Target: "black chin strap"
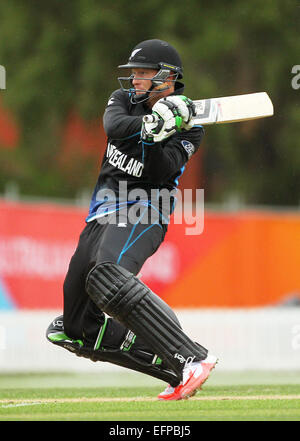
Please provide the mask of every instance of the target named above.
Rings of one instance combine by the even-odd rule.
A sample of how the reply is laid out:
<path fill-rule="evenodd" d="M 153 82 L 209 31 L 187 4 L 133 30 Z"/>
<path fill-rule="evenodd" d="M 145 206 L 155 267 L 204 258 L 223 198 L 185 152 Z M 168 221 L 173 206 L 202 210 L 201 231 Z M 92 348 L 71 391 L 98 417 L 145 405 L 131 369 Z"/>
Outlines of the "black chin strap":
<path fill-rule="evenodd" d="M 149 99 L 150 91 L 150 90 L 144 94 L 140 95 L 136 95 L 136 93 L 132 92 L 130 94 L 130 101 L 132 104 L 136 104 L 144 102 L 148 100 Z"/>

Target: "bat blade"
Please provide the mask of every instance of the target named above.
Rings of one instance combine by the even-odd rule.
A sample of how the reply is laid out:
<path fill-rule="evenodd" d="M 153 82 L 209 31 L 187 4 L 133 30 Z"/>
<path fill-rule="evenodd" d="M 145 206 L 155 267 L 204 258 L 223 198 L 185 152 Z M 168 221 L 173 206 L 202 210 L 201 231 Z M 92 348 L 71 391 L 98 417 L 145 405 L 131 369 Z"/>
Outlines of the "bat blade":
<path fill-rule="evenodd" d="M 266 92 L 255 93 L 233 96 L 216 98 L 193 101 L 196 107 L 196 115 L 193 119 L 194 124 L 199 124 L 204 125 L 226 123 L 236 122 L 249 120 L 272 116 L 274 113 L 273 105 L 271 100 Z"/>

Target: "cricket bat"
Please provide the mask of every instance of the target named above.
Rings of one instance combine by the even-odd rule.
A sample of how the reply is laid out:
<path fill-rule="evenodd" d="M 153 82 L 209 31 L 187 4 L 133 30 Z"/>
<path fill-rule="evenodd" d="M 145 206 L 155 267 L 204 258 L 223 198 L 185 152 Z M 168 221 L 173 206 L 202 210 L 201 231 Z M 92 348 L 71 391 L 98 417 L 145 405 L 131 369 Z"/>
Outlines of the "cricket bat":
<path fill-rule="evenodd" d="M 273 103 L 266 92 L 259 92 L 248 94 L 199 100 L 194 100 L 196 111 L 196 116 L 193 117 L 194 124 L 206 125 L 239 122 L 271 116 L 274 114 Z M 155 122 L 155 115 L 144 115 L 144 122 Z"/>

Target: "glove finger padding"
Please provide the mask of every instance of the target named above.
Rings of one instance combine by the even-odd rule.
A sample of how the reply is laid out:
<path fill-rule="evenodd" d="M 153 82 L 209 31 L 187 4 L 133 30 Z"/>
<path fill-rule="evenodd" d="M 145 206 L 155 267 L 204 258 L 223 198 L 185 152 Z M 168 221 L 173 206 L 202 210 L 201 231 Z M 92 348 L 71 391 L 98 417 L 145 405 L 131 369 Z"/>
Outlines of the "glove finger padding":
<path fill-rule="evenodd" d="M 177 95 L 175 96 L 170 96 L 167 98 L 169 102 L 171 102 L 176 106 L 177 106 L 179 113 L 182 117 L 182 121 L 181 128 L 188 130 L 194 126 L 192 119 L 196 114 L 195 106 L 192 100 L 188 98 L 183 95 Z"/>
<path fill-rule="evenodd" d="M 171 136 L 177 131 L 181 131 L 181 129 L 189 130 L 194 126 L 193 117 L 196 115 L 195 106 L 192 100 L 182 95 L 178 95 L 174 96 L 170 96 L 161 99 L 152 107 L 152 113 L 155 117 L 156 121 L 147 123 L 143 123 L 142 130 L 142 139 L 154 142 L 159 142 Z"/>
<path fill-rule="evenodd" d="M 141 136 L 142 140 L 146 142 L 155 142 L 154 139 L 154 134 L 157 133 L 159 134 L 163 125 L 163 121 L 159 119 L 158 121 L 154 122 L 144 122 L 142 123 Z"/>
<path fill-rule="evenodd" d="M 181 129 L 182 123 L 182 118 L 179 111 L 177 106 L 171 102 L 167 98 L 163 98 L 154 105 L 152 109 L 152 114 L 155 116 L 156 120 L 155 122 L 143 123 L 142 130 L 142 139 L 147 140 L 153 139 L 153 142 L 159 142 L 173 135 L 176 131 Z"/>
<path fill-rule="evenodd" d="M 160 117 L 165 123 L 171 121 L 174 127 L 176 127 L 180 128 L 182 120 L 181 115 L 178 109 L 178 106 L 168 99 L 166 98 L 162 98 L 164 99 L 160 100 L 153 106 L 152 111 L 160 116 Z"/>

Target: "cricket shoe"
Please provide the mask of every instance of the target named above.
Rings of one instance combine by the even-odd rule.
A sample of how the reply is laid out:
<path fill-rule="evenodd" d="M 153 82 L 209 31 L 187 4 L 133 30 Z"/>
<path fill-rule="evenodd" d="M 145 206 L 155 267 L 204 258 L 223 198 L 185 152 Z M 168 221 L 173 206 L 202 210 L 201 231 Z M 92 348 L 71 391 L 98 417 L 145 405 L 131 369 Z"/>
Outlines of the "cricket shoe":
<path fill-rule="evenodd" d="M 74 340 L 70 338 L 66 335 L 64 331 L 63 316 L 59 316 L 53 320 L 47 329 L 46 334 L 46 338 L 52 343 L 60 346 L 74 353 L 78 354 L 84 343 L 80 340 Z"/>
<path fill-rule="evenodd" d="M 182 381 L 178 386 L 174 387 L 168 385 L 162 393 L 158 395 L 158 400 L 176 400 L 187 399 L 194 396 L 208 378 L 211 371 L 215 366 L 218 360 L 216 356 L 208 354 L 205 359 L 199 362 L 189 363 L 183 370 L 183 377 Z"/>

